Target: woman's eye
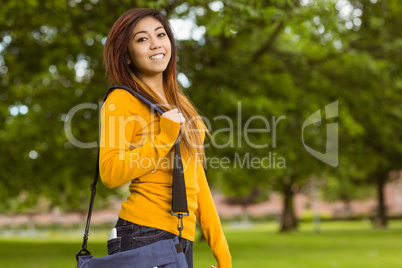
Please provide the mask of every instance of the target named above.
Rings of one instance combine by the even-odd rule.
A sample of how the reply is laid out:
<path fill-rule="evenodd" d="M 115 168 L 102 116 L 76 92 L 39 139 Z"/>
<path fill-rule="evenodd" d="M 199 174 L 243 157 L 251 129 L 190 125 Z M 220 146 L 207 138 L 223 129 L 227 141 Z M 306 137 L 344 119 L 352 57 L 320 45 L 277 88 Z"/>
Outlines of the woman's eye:
<path fill-rule="evenodd" d="M 161 33 L 157 35 L 160 37 L 163 37 L 167 35 L 165 33 Z"/>
<path fill-rule="evenodd" d="M 146 41 L 146 38 L 144 37 L 139 39 L 138 38 L 137 42 L 141 42 Z"/>

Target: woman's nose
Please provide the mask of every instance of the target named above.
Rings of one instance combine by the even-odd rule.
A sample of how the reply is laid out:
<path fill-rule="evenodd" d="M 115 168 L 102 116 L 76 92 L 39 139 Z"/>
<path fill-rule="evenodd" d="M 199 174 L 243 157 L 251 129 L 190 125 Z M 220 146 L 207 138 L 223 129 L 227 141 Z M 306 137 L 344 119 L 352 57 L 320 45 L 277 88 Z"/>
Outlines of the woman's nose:
<path fill-rule="evenodd" d="M 151 44 L 150 49 L 157 49 L 161 47 L 161 45 L 159 41 L 160 40 L 155 39 L 157 38 L 152 38 L 151 40 Z"/>

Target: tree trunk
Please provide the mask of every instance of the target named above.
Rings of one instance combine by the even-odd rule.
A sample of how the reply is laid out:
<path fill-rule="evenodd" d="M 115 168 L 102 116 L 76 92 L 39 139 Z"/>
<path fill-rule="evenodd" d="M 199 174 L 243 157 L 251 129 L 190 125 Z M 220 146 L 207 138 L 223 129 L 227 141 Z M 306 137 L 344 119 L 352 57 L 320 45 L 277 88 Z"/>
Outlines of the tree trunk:
<path fill-rule="evenodd" d="M 293 184 L 291 179 L 289 179 L 289 182 L 285 182 L 283 189 L 283 211 L 281 217 L 281 223 L 280 232 L 286 232 L 291 231 L 297 229 L 298 224 L 294 209 L 294 197 Z"/>
<path fill-rule="evenodd" d="M 386 175 L 381 174 L 377 179 L 377 197 L 378 199 L 377 214 L 374 221 L 374 226 L 380 228 L 387 228 L 387 224 L 388 222 L 386 209 L 385 200 L 385 195 L 384 190 L 386 181 L 385 176 Z"/>

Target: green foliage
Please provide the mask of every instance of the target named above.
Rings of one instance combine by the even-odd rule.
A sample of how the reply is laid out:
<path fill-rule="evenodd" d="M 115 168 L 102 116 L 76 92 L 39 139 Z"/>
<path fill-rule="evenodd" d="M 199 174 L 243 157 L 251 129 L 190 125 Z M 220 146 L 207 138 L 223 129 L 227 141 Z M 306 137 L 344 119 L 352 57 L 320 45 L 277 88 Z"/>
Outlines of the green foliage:
<path fill-rule="evenodd" d="M 245 198 L 257 187 L 265 198 L 270 190 L 282 190 L 287 178 L 293 178 L 292 183 L 301 186 L 313 175 L 318 177 L 340 179 L 338 185 L 328 181 L 329 192 L 335 193 L 333 187 L 349 182 L 367 183 L 365 179 L 376 180 L 375 174 L 386 174 L 392 170 L 401 168 L 402 77 L 400 68 L 402 43 L 399 35 L 402 9 L 397 0 L 371 2 L 367 0 L 349 0 L 354 11 L 345 15 L 340 1 L 303 1 L 287 0 L 265 1 L 144 1 L 46 1 L 27 0 L 23 1 L 2 1 L 0 23 L 0 145 L 0 196 L 5 200 L 0 206 L 0 211 L 23 211 L 36 203 L 39 195 L 48 198 L 53 206 L 62 206 L 68 209 L 86 209 L 96 150 L 75 148 L 68 140 L 64 131 L 64 121 L 69 110 L 79 103 L 97 103 L 108 87 L 102 64 L 103 44 L 111 26 L 124 11 L 137 6 L 163 9 L 171 19 L 192 19 L 198 27 L 204 27 L 205 33 L 200 39 L 178 40 L 179 58 L 178 71 L 186 75 L 191 85 L 185 89 L 202 113 L 211 122 L 211 130 L 217 144 L 234 144 L 229 146 L 207 148 L 207 156 L 221 159 L 226 157 L 233 163 L 230 168 L 208 168 L 208 175 L 211 185 L 232 197 Z M 301 140 L 302 125 L 311 114 L 335 101 L 339 101 L 339 165 L 333 168 L 316 159 L 306 151 Z M 87 109 L 73 118 L 72 133 L 83 142 L 97 141 L 98 110 Z M 241 168 L 232 166 L 236 157 L 265 158 L 270 154 L 285 160 L 285 168 Z M 321 152 L 325 152 L 326 125 L 322 123 L 306 128 L 306 143 Z M 271 131 L 247 133 L 252 144 L 269 144 L 263 148 L 258 148 L 245 142 L 244 128 L 247 120 L 257 115 L 268 120 Z M 250 120 L 249 129 L 267 128 L 262 119 Z M 233 120 L 233 132 L 217 131 L 231 127 L 229 121 L 215 116 L 227 116 Z M 26 114 L 11 115 L 11 111 L 25 106 L 29 109 Z M 117 193 L 100 186 L 99 197 Z M 276 134 L 273 133 L 273 124 L 282 116 L 276 125 Z M 354 198 L 354 191 L 349 191 L 350 198 Z M 237 113 L 241 101 L 241 114 Z"/>
<path fill-rule="evenodd" d="M 329 201 L 336 201 L 340 200 L 345 202 L 347 204 L 353 200 L 362 200 L 375 197 L 375 193 L 374 188 L 368 186 L 360 182 L 360 186 L 356 181 L 351 180 L 351 176 L 344 175 L 346 176 L 334 177 L 330 177 L 326 179 L 326 187 L 322 191 L 323 195 L 323 199 Z M 350 174 L 354 174 L 352 171 Z"/>

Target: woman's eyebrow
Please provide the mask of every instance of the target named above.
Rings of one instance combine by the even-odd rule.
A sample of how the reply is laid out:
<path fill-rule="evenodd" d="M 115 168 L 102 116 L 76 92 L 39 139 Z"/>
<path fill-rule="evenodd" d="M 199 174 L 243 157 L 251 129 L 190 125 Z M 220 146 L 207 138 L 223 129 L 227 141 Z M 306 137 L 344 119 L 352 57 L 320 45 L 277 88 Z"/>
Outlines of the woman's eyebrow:
<path fill-rule="evenodd" d="M 133 39 L 137 34 L 142 33 L 147 33 L 147 31 L 140 31 L 136 33 L 133 35 Z M 162 26 L 160 26 L 154 29 L 156 30 L 153 31 L 156 31 L 161 28 L 165 28 Z"/>

